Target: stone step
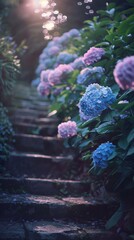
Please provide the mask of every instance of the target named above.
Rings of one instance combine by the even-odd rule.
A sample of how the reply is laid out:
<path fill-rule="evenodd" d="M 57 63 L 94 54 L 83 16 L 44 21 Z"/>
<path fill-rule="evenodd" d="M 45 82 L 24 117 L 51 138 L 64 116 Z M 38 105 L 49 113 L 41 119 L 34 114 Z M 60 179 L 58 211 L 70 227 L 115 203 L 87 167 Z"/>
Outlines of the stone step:
<path fill-rule="evenodd" d="M 19 108 L 18 109 L 16 108 L 8 108 L 9 114 L 9 115 L 20 116 L 29 116 L 35 118 L 35 117 L 37 118 L 44 117 L 48 116 L 48 110 L 36 110 L 21 108 L 23 109 Z"/>
<path fill-rule="evenodd" d="M 36 94 L 31 94 L 31 92 L 28 92 L 24 95 L 14 93 L 14 96 L 13 96 L 15 100 L 20 102 L 21 101 L 25 100 L 33 103 L 38 103 L 36 104 L 41 103 L 43 106 L 45 102 L 47 104 L 50 102 L 46 99 L 45 99 L 41 96 L 35 93 Z"/>
<path fill-rule="evenodd" d="M 61 177 L 65 178 L 67 173 L 70 171 L 72 164 L 73 160 L 73 156 L 72 155 L 60 156 L 49 156 L 38 154 L 21 153 L 13 152 L 7 162 L 7 166 L 6 167 L 12 176 L 19 177 L 25 176 L 43 178 L 52 178 L 52 176 L 56 178 L 61 178 Z"/>
<path fill-rule="evenodd" d="M 25 223 L 25 227 L 26 239 L 29 240 L 114 240 L 119 240 L 119 237 L 113 233 L 109 231 L 109 232 L 104 229 L 104 223 L 102 222 L 98 222 L 98 223 L 91 221 L 93 222 L 89 222 L 86 224 L 78 224 L 71 222 L 71 223 L 60 221 L 55 221 L 51 222 L 47 221 L 39 221 L 41 222 L 37 222 Z"/>
<path fill-rule="evenodd" d="M 29 221 L 23 222 L 8 221 L 2 220 L 4 221 L 0 221 L 0 239 L 3 240 L 90 240 L 120 240 L 120 238 L 114 233 L 105 230 L 103 221 L 89 221 L 86 223 L 80 224 L 72 222 L 58 221 L 37 221 L 27 222 Z"/>
<path fill-rule="evenodd" d="M 37 124 L 41 125 L 50 124 L 48 125 L 58 124 L 58 119 L 54 117 L 37 118 L 34 118 L 30 116 L 13 116 L 9 118 L 11 119 L 10 120 L 15 123 L 23 122 Z"/>
<path fill-rule="evenodd" d="M 48 155 L 57 155 L 62 153 L 63 151 L 63 142 L 62 140 L 57 138 L 58 137 L 49 137 L 51 136 L 44 137 L 35 135 L 25 134 L 16 134 L 15 137 L 15 143 L 14 145 L 17 150 L 22 151 L 26 151 L 31 152 L 29 151 L 36 153 L 42 153 Z"/>
<path fill-rule="evenodd" d="M 16 133 L 19 133 L 32 134 L 46 136 L 56 136 L 57 134 L 57 127 L 54 125 L 42 125 L 22 122 L 17 122 L 13 124 L 13 127 Z"/>
<path fill-rule="evenodd" d="M 32 102 L 28 100 L 26 100 L 16 101 L 15 98 L 12 102 L 12 106 L 18 108 L 28 108 L 36 110 L 48 110 L 50 106 L 50 104 L 45 102 L 44 103 L 40 103 L 38 100 L 38 102 L 34 101 L 34 103 L 32 100 Z"/>
<path fill-rule="evenodd" d="M 113 202 L 108 201 L 106 202 L 89 197 L 61 197 L 57 196 L 57 197 L 44 196 L 25 194 L 12 194 L 2 193 L 0 196 L 0 207 L 1 211 L 0 218 L 4 219 L 17 220 L 41 220 L 41 219 L 45 220 L 60 219 L 72 221 L 76 221 L 80 222 L 82 221 L 102 219 L 107 220 L 114 212 L 118 206 Z"/>
<path fill-rule="evenodd" d="M 86 195 L 90 193 L 90 182 L 84 181 L 63 180 L 57 179 L 49 179 L 29 178 L 22 178 L 0 177 L 0 189 L 3 191 L 11 193 L 24 193 L 24 192 L 37 195 L 48 195 L 46 196 L 60 195 L 58 196 L 65 195 L 63 196 L 69 195 L 74 196 Z"/>
<path fill-rule="evenodd" d="M 3 240 L 26 240 L 25 235 L 25 233 L 24 228 L 22 223 L 15 222 L 9 221 L 8 221 L 2 220 L 4 221 L 0 221 L 0 239 Z"/>

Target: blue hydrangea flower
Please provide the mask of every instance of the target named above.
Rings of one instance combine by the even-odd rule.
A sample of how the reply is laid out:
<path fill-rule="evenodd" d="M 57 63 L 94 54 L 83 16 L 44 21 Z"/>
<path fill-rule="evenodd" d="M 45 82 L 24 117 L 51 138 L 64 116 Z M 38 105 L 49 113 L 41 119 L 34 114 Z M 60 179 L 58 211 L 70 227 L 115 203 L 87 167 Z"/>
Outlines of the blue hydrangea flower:
<path fill-rule="evenodd" d="M 95 84 L 90 84 L 87 88 L 85 93 L 80 100 L 78 105 L 79 109 L 80 116 L 82 120 L 87 120 L 92 119 L 98 116 L 102 113 L 102 111 L 108 108 L 110 104 L 112 104 L 115 100 L 116 98 L 112 91 L 110 87 L 108 87 L 100 86 L 99 84 L 93 83 Z"/>
<path fill-rule="evenodd" d="M 116 149 L 115 145 L 114 145 L 110 142 L 105 142 L 107 143 L 103 143 L 93 152 L 92 156 L 93 160 L 93 163 L 95 167 L 106 168 L 108 165 L 109 158 L 115 151 L 115 147 Z"/>
<path fill-rule="evenodd" d="M 57 61 L 58 64 L 63 64 L 61 63 L 66 64 L 67 64 L 73 61 L 77 58 L 77 55 L 76 54 L 72 54 L 65 52 L 61 52 L 58 56 L 56 61 Z"/>
<path fill-rule="evenodd" d="M 77 83 L 80 84 L 85 84 L 85 85 L 95 82 L 102 77 L 104 70 L 104 68 L 100 67 L 93 67 L 91 68 L 84 68 L 80 73 L 77 78 Z"/>

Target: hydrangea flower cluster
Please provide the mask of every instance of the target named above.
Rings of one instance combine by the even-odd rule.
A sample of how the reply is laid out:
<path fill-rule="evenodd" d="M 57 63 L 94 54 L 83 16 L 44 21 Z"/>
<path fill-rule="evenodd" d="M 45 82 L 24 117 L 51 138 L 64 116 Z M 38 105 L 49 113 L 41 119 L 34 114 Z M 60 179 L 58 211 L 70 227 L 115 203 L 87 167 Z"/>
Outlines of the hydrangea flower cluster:
<path fill-rule="evenodd" d="M 51 87 L 49 83 L 45 82 L 40 82 L 37 88 L 38 93 L 42 96 L 45 96 L 46 94 L 46 96 L 50 94 Z"/>
<path fill-rule="evenodd" d="M 48 77 L 49 84 L 53 86 L 54 85 L 59 84 L 62 80 L 62 79 L 66 77 L 68 73 L 69 73 L 74 70 L 73 69 L 70 65 L 64 64 L 62 64 L 58 66 L 58 67 L 51 71 Z"/>
<path fill-rule="evenodd" d="M 83 60 L 86 65 L 90 65 L 96 62 L 102 58 L 102 57 L 105 53 L 104 49 L 103 48 L 99 48 L 91 47 L 84 55 Z"/>
<path fill-rule="evenodd" d="M 40 76 L 41 70 L 42 72 L 45 68 L 46 69 L 43 64 L 39 64 L 37 68 L 36 67 L 36 72 L 35 72 L 37 76 Z"/>
<path fill-rule="evenodd" d="M 80 84 L 86 84 L 86 85 L 97 81 L 97 80 L 101 78 L 104 72 L 104 68 L 100 67 L 95 67 L 91 68 L 84 68 L 80 73 L 77 78 L 77 83 Z"/>
<path fill-rule="evenodd" d="M 108 108 L 108 106 L 114 102 L 116 98 L 112 91 L 110 87 L 99 86 L 101 85 L 95 83 L 93 83 L 95 84 L 90 84 L 87 88 L 85 93 L 80 100 L 78 106 L 79 106 L 79 110 L 80 116 L 82 120 L 88 120 L 98 116 L 102 113 L 102 111 Z"/>
<path fill-rule="evenodd" d="M 71 29 L 69 32 L 70 36 L 73 37 L 80 37 L 80 33 L 79 30 L 75 29 Z"/>
<path fill-rule="evenodd" d="M 77 56 L 76 54 L 62 53 L 67 47 L 68 44 L 72 38 L 77 38 L 80 36 L 80 32 L 76 29 L 71 29 L 71 30 L 63 34 L 62 36 L 53 38 L 53 40 L 49 42 L 42 52 L 39 58 L 39 64 L 36 70 L 36 77 L 39 77 L 42 70 L 51 69 L 52 69 L 58 66 L 58 65 L 62 63 L 63 64 L 69 63 L 73 61 L 77 58 Z"/>
<path fill-rule="evenodd" d="M 76 69 L 80 70 L 84 68 L 85 66 L 84 62 L 83 61 L 83 57 L 82 56 L 77 58 L 71 63 L 69 64 L 74 68 L 72 69 Z"/>
<path fill-rule="evenodd" d="M 67 121 L 69 122 L 64 122 L 58 125 L 58 133 L 59 137 L 63 138 L 67 138 L 77 135 L 77 127 L 76 122 L 72 121 Z"/>
<path fill-rule="evenodd" d="M 53 46 L 44 51 L 48 54 L 47 55 L 51 57 L 51 56 L 55 56 L 59 54 L 62 48 L 61 46 Z"/>
<path fill-rule="evenodd" d="M 58 55 L 57 59 L 56 64 L 67 64 L 73 61 L 75 61 L 73 60 L 77 58 L 77 55 L 75 54 L 71 54 L 66 52 L 62 52 Z"/>
<path fill-rule="evenodd" d="M 53 86 L 59 84 L 61 81 L 62 72 L 57 68 L 53 70 L 52 70 L 50 74 L 49 73 L 49 77 L 48 80 L 50 85 Z"/>
<path fill-rule="evenodd" d="M 47 70 L 45 70 L 41 72 L 40 77 L 40 81 L 43 82 L 48 82 L 48 78 L 49 74 L 53 71 L 49 69 Z"/>
<path fill-rule="evenodd" d="M 131 57 L 127 57 L 123 59 L 124 60 L 118 62 L 115 68 L 113 73 L 114 75 L 115 80 L 120 87 L 120 88 L 124 90 L 129 89 L 133 89 L 134 91 L 134 56 L 129 56 Z"/>
<path fill-rule="evenodd" d="M 102 143 L 93 153 L 92 155 L 94 167 L 107 168 L 109 159 L 112 154 L 114 153 L 116 148 L 114 144 L 113 146 L 113 143 L 109 142 L 105 142 L 107 143 Z"/>

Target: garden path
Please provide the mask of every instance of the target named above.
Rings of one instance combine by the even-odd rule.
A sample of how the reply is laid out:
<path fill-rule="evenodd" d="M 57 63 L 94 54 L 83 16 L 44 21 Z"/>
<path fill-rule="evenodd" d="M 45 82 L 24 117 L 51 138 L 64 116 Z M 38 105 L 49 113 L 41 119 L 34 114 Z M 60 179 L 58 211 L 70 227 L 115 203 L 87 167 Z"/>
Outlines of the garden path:
<path fill-rule="evenodd" d="M 58 119 L 54 116 L 48 115 L 49 107 L 49 102 L 44 100 L 36 94 L 36 90 L 30 87 L 19 85 L 14 92 L 14 97 L 9 111 L 15 131 L 15 147 L 6 165 L 6 174 L 2 176 L 0 180 L 1 184 L 0 189 L 0 240 L 90 240 L 108 240 L 119 239 L 112 233 L 104 230 L 104 225 L 106 221 L 116 208 L 112 201 L 96 198 L 91 196 L 91 183 L 83 180 L 78 180 L 75 169 L 76 170 L 79 164 L 75 158 L 73 152 L 68 150 L 64 149 L 62 140 L 57 138 L 57 131 Z"/>

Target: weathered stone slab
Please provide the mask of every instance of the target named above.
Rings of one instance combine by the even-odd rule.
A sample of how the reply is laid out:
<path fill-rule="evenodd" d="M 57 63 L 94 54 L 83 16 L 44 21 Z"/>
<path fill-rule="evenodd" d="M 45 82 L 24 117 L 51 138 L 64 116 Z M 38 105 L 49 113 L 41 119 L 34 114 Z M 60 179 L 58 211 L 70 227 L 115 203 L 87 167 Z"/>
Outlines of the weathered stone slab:
<path fill-rule="evenodd" d="M 42 125 L 30 123 L 21 122 L 17 122 L 13 124 L 13 125 L 15 132 L 20 133 L 31 134 L 35 134 L 45 136 L 52 136 L 57 135 L 57 127 L 54 125 Z"/>
<path fill-rule="evenodd" d="M 24 192 L 32 194 L 43 195 L 50 196 L 57 195 L 62 196 L 60 195 L 65 195 L 78 196 L 90 194 L 90 182 L 78 181 L 69 180 L 51 179 L 30 178 L 9 178 L 1 177 L 0 180 L 0 189 L 6 192 L 15 193 L 22 193 Z"/>
<path fill-rule="evenodd" d="M 61 154 L 63 151 L 63 142 L 62 140 L 57 138 L 58 137 L 44 137 L 35 135 L 23 134 L 16 134 L 15 137 L 15 144 L 14 144 L 16 149 L 22 151 L 35 152 L 47 154 L 56 155 Z"/>
<path fill-rule="evenodd" d="M 11 174 L 12 175 L 16 177 L 25 176 L 42 178 L 43 177 L 45 178 L 52 177 L 52 175 L 59 178 L 63 177 L 64 179 L 66 172 L 70 170 L 73 159 L 74 158 L 70 155 L 63 157 L 65 156 L 48 156 L 39 154 L 21 153 L 13 152 L 10 157 L 7 163 L 7 169 Z"/>
<path fill-rule="evenodd" d="M 52 124 L 58 124 L 58 119 L 53 117 L 49 118 L 51 117 L 41 118 L 34 118 L 30 116 L 14 116 L 10 117 L 10 118 L 13 123 L 23 122 L 27 123 L 40 124 L 44 125 L 47 124 L 51 125 Z"/>
<path fill-rule="evenodd" d="M 10 115 L 19 116 L 30 116 L 34 118 L 36 117 L 37 118 L 42 117 L 46 117 L 48 114 L 48 110 L 37 110 L 29 109 L 23 108 L 25 109 L 21 108 L 15 109 L 16 108 L 11 108 L 9 109 L 9 113 Z"/>
<path fill-rule="evenodd" d="M 37 220 L 44 219 L 42 220 L 49 219 L 65 219 L 77 221 L 82 221 L 100 219 L 106 219 L 110 217 L 117 208 L 116 204 L 112 202 L 107 202 L 99 201 L 93 198 L 79 197 L 54 197 L 42 196 L 26 194 L 9 194 L 3 193 L 5 194 L 0 194 L 0 200 L 1 218 L 6 219 L 18 220 L 23 219 L 28 220 L 33 219 Z"/>
<path fill-rule="evenodd" d="M 77 240 L 114 240 L 119 240 L 118 236 L 114 234 L 111 232 L 105 231 L 104 226 L 98 226 L 100 225 L 99 223 L 97 227 L 95 222 L 89 222 L 86 224 L 78 224 L 71 222 L 72 223 L 58 221 L 56 222 L 41 221 L 43 222 L 38 222 L 26 223 L 25 226 L 26 236 L 28 240 Z M 96 229 L 93 227 L 95 225 Z"/>
<path fill-rule="evenodd" d="M 22 223 L 18 223 L 10 221 L 0 221 L 0 239 L 3 240 L 25 240 L 25 232 L 23 226 L 23 224 Z"/>

